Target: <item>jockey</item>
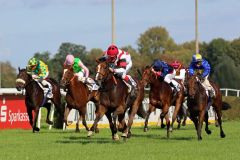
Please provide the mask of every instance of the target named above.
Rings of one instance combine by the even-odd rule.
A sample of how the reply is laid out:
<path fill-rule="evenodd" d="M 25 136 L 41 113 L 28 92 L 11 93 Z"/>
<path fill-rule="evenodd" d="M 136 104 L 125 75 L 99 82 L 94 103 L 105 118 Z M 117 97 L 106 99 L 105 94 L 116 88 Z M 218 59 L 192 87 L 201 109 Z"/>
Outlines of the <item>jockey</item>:
<path fill-rule="evenodd" d="M 98 60 L 102 61 L 107 60 L 111 65 L 112 63 L 112 67 L 110 67 L 110 70 L 117 75 L 122 78 L 125 83 L 129 88 L 129 92 L 131 92 L 133 86 L 135 88 L 137 84 L 136 83 L 129 74 L 128 76 L 127 74 L 132 66 L 132 64 L 131 55 L 127 52 L 120 49 L 118 49 L 118 47 L 114 45 L 110 45 L 107 50 L 104 54 L 105 55 Z"/>
<path fill-rule="evenodd" d="M 202 55 L 200 54 L 194 54 L 192 57 L 192 61 L 189 67 L 189 72 L 190 76 L 194 75 L 196 74 L 201 76 L 202 80 L 201 82 L 205 89 L 209 92 L 209 96 L 212 98 L 215 97 L 215 91 L 213 87 L 211 85 L 208 79 L 208 77 L 210 73 L 211 68 L 207 60 L 202 58 Z"/>
<path fill-rule="evenodd" d="M 89 77 L 89 69 L 84 65 L 80 59 L 81 58 L 74 58 L 74 56 L 70 54 L 69 53 L 66 57 L 66 59 L 64 63 L 64 66 L 71 66 L 73 68 L 73 72 L 78 76 L 78 81 L 80 81 L 87 84 L 90 88 L 92 90 L 98 90 L 99 87 L 97 85 L 93 79 Z M 64 72 L 65 74 L 65 71 Z"/>
<path fill-rule="evenodd" d="M 48 87 L 48 91 L 47 91 L 46 95 L 48 98 L 52 98 L 53 97 L 52 90 L 52 85 L 45 79 L 48 78 L 49 74 L 48 67 L 44 62 L 33 57 L 34 58 L 32 58 L 28 61 L 27 72 L 32 75 L 32 78 L 43 85 L 43 86 L 47 86 Z"/>
<path fill-rule="evenodd" d="M 180 92 L 179 84 L 174 80 L 172 79 L 175 77 L 175 73 L 176 74 L 174 69 L 170 65 L 163 61 L 159 60 L 155 60 L 152 65 L 152 70 L 158 77 L 163 78 L 164 81 L 167 82 L 174 90 L 176 94 L 179 90 Z"/>
<path fill-rule="evenodd" d="M 175 60 L 170 64 L 172 66 L 176 73 L 175 77 L 173 78 L 181 80 L 182 83 L 184 83 L 186 70 L 185 69 L 181 63 L 179 61 Z"/>

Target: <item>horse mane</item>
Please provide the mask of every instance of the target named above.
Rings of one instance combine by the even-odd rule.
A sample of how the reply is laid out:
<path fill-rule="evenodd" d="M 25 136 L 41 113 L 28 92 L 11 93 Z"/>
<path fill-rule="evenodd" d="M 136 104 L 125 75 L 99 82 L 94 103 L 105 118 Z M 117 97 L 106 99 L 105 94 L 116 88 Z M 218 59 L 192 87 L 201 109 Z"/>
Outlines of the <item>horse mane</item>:
<path fill-rule="evenodd" d="M 47 78 L 54 84 L 58 86 L 59 84 L 56 80 L 51 77 Z"/>

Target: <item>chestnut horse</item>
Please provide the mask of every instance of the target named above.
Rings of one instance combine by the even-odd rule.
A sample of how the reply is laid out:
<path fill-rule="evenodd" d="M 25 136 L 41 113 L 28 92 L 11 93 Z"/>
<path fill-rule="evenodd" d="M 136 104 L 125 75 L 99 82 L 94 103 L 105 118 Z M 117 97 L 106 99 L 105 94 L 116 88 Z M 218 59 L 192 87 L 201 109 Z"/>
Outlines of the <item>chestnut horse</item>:
<path fill-rule="evenodd" d="M 35 81 L 30 74 L 28 74 L 26 69 L 22 69 L 18 68 L 19 72 L 17 76 L 16 83 L 16 87 L 18 91 L 25 89 L 25 103 L 27 108 L 27 112 L 29 117 L 30 125 L 32 126 L 33 132 L 37 131 L 41 131 L 40 130 L 36 125 L 37 120 L 39 113 L 39 108 L 43 106 L 47 108 L 47 114 L 46 123 L 50 124 L 52 126 L 53 122 L 49 120 L 49 116 L 51 105 L 52 104 L 47 101 L 51 100 L 51 101 L 59 112 L 60 112 L 61 102 L 61 98 L 60 87 L 58 83 L 53 79 L 48 77 L 47 81 L 51 83 L 52 87 L 53 98 L 50 99 L 45 97 L 43 89 L 39 86 L 38 82 Z M 36 112 L 34 117 L 33 117 L 32 111 Z"/>
<path fill-rule="evenodd" d="M 187 95 L 188 93 L 187 99 L 188 109 L 190 113 L 190 118 L 194 123 L 195 127 L 197 131 L 198 140 L 202 140 L 201 131 L 203 123 L 204 120 L 206 124 L 205 130 L 207 134 L 211 134 L 211 132 L 208 128 L 208 110 L 210 107 L 212 105 L 217 115 L 218 119 L 217 118 L 220 128 L 220 134 L 221 138 L 225 138 L 225 135 L 222 128 L 222 121 L 221 119 L 222 115 L 222 111 L 221 113 L 223 103 L 222 102 L 222 95 L 219 86 L 212 82 L 210 82 L 213 87 L 214 88 L 216 93 L 216 97 L 212 99 L 209 99 L 205 89 L 202 85 L 200 81 L 200 77 L 196 75 L 190 76 L 187 73 L 186 81 L 185 85 L 186 83 Z"/>
<path fill-rule="evenodd" d="M 79 116 L 80 115 L 76 124 L 76 132 L 78 132 L 80 131 L 79 126 L 79 122 L 82 116 L 82 123 L 88 132 L 89 130 L 86 121 L 87 104 L 90 100 L 94 102 L 95 102 L 95 106 L 97 107 L 98 95 L 97 91 L 94 91 L 90 92 L 86 84 L 85 84 L 77 79 L 79 78 L 74 74 L 72 66 L 68 68 L 64 68 L 64 71 L 60 85 L 67 89 L 66 100 L 66 105 L 64 115 L 64 122 L 67 126 L 68 125 L 67 120 L 67 118 L 71 109 L 75 109 L 79 112 Z"/>
<path fill-rule="evenodd" d="M 141 107 L 142 107 L 142 101 L 144 97 L 144 89 L 143 85 L 137 84 L 137 90 L 133 89 L 131 93 L 128 93 L 128 86 L 124 83 L 122 79 L 112 73 L 109 69 L 109 63 L 106 61 L 100 62 L 96 68 L 97 73 L 95 78 L 101 86 L 99 90 L 100 94 L 99 100 L 99 107 L 96 113 L 96 117 L 88 135 L 90 137 L 95 129 L 97 124 L 104 114 L 106 115 L 109 121 L 110 127 L 112 134 L 112 140 L 118 140 L 119 138 L 117 134 L 117 126 L 116 122 L 117 118 L 121 127 L 121 131 L 123 132 L 122 137 L 129 138 L 131 134 L 130 130 L 133 122 L 134 117 L 137 112 L 144 111 Z M 125 114 L 128 108 L 130 109 L 129 115 L 128 124 L 125 123 Z M 141 115 L 144 116 L 144 114 Z"/>
<path fill-rule="evenodd" d="M 148 130 L 147 124 L 148 126 L 148 120 L 151 113 L 152 112 L 157 108 L 162 110 L 160 117 L 161 121 L 163 122 L 164 117 L 165 117 L 167 128 L 167 136 L 169 139 L 169 132 L 172 131 L 173 125 L 176 119 L 179 110 L 184 100 L 184 93 L 183 86 L 181 87 L 179 92 L 174 96 L 173 90 L 172 89 L 169 84 L 157 78 L 157 77 L 152 71 L 152 67 L 148 66 L 144 69 L 142 76 L 142 80 L 144 85 L 150 84 L 149 101 L 149 107 L 147 115 L 145 121 L 144 131 Z M 171 105 L 175 106 L 174 114 L 173 112 L 171 127 L 170 124 L 169 115 L 167 114 Z"/>

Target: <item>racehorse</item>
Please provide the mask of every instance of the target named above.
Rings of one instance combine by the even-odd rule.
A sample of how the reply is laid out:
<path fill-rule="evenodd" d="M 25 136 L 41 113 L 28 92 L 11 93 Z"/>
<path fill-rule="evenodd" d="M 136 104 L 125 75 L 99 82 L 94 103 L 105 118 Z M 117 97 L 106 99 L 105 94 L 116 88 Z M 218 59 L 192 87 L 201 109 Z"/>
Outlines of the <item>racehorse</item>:
<path fill-rule="evenodd" d="M 112 134 L 112 140 L 118 140 L 119 138 L 117 134 L 117 121 L 116 123 L 117 118 L 122 128 L 121 131 L 123 132 L 122 137 L 129 138 L 131 134 L 130 130 L 132 125 L 134 116 L 138 112 L 142 105 L 142 101 L 144 97 L 144 88 L 137 84 L 138 89 L 133 89 L 131 93 L 128 93 L 128 86 L 124 83 L 122 79 L 114 75 L 114 73 L 109 70 L 110 65 L 107 61 L 101 62 L 97 60 L 98 64 L 96 68 L 97 73 L 95 79 L 99 83 L 101 87 L 99 90 L 100 94 L 99 100 L 99 107 L 96 113 L 96 117 L 88 135 L 90 137 L 95 129 L 97 124 L 104 114 L 106 115 L 109 121 L 110 127 Z M 128 108 L 130 108 L 128 124 L 125 123 L 125 114 Z"/>
<path fill-rule="evenodd" d="M 220 134 L 221 138 L 225 138 L 225 135 L 222 128 L 222 119 L 221 121 L 222 114 L 221 109 L 222 111 L 222 95 L 219 86 L 218 86 L 214 83 L 210 81 L 211 84 L 215 90 L 216 94 L 216 97 L 212 99 L 209 98 L 204 87 L 202 85 L 200 76 L 196 75 L 190 76 L 187 73 L 186 79 L 187 99 L 188 108 L 190 113 L 190 118 L 194 123 L 195 127 L 197 131 L 198 140 L 202 140 L 201 131 L 203 123 L 204 120 L 206 124 L 205 130 L 207 134 L 211 134 L 211 132 L 208 128 L 208 110 L 210 107 L 212 105 L 216 113 L 218 118 L 217 118 L 220 128 Z"/>
<path fill-rule="evenodd" d="M 169 132 L 172 131 L 173 125 L 176 119 L 177 115 L 178 112 L 183 102 L 184 98 L 184 94 L 183 87 L 181 87 L 180 91 L 175 95 L 169 84 L 168 84 L 162 80 L 158 79 L 157 77 L 152 71 L 150 66 L 146 66 L 144 70 L 143 69 L 142 80 L 143 84 L 145 85 L 149 84 L 150 86 L 149 99 L 149 107 L 147 115 L 145 121 L 144 131 L 146 132 L 148 129 L 147 124 L 148 126 L 148 121 L 150 114 L 156 109 L 154 108 L 162 109 L 162 111 L 160 115 L 161 122 L 163 122 L 164 117 L 165 118 L 167 127 L 167 136 L 169 139 Z M 169 115 L 167 114 L 171 105 L 175 105 L 175 109 L 172 118 L 172 122 L 170 127 L 170 124 Z"/>
<path fill-rule="evenodd" d="M 17 76 L 16 83 L 16 87 L 18 91 L 20 91 L 25 88 L 25 102 L 27 109 L 27 111 L 29 118 L 30 125 L 32 126 L 33 132 L 37 131 L 37 132 L 41 130 L 36 126 L 37 119 L 39 114 L 39 108 L 43 106 L 47 108 L 47 115 L 46 122 L 50 125 L 54 124 L 53 123 L 53 122 L 49 120 L 49 115 L 51 106 L 51 102 L 52 102 L 58 111 L 60 111 L 61 103 L 61 98 L 60 87 L 58 83 L 53 79 L 51 78 L 47 78 L 47 81 L 51 83 L 52 87 L 53 98 L 50 99 L 46 97 L 42 88 L 38 82 L 34 80 L 30 74 L 28 74 L 26 69 L 22 69 L 18 68 L 19 72 Z M 34 111 L 35 115 L 34 117 L 32 111 Z"/>
<path fill-rule="evenodd" d="M 79 123 L 82 116 L 82 123 L 85 127 L 88 132 L 89 130 L 89 129 L 86 122 L 86 118 L 87 104 L 90 100 L 94 102 L 96 107 L 98 106 L 97 101 L 98 103 L 98 92 L 96 91 L 92 91 L 92 92 L 88 89 L 87 85 L 80 81 L 79 81 L 77 76 L 75 74 L 74 76 L 73 68 L 71 67 L 67 68 L 67 66 L 64 70 L 61 82 L 60 81 L 60 85 L 67 89 L 66 100 L 67 103 L 65 108 L 64 117 L 64 122 L 67 126 L 68 125 L 67 120 L 67 118 L 71 109 L 76 109 L 79 113 L 80 115 L 76 124 L 76 132 L 78 132 L 80 131 L 79 127 Z M 97 131 L 98 133 L 98 128 Z"/>

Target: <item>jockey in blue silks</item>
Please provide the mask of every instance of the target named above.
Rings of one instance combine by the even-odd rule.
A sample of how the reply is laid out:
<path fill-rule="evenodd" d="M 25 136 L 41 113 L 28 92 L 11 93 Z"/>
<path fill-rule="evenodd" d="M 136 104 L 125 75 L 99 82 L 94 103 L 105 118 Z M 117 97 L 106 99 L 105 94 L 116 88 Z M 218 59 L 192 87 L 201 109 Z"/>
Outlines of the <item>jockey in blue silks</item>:
<path fill-rule="evenodd" d="M 211 69 L 210 65 L 207 60 L 202 58 L 201 54 L 194 54 L 192 57 L 192 61 L 190 65 L 189 66 L 189 72 L 190 76 L 195 75 L 200 75 L 202 80 L 201 79 L 201 84 L 204 86 L 205 90 L 209 92 L 209 96 L 213 98 L 214 96 L 215 98 L 215 91 L 213 87 L 211 85 L 208 79 L 208 77 L 210 73 Z"/>
<path fill-rule="evenodd" d="M 179 91 L 179 83 L 172 79 L 175 77 L 176 73 L 172 66 L 171 66 L 165 62 L 160 60 L 155 60 L 152 65 L 152 70 L 157 76 L 158 77 L 162 78 L 165 82 L 166 82 L 174 89 L 175 93 Z"/>

